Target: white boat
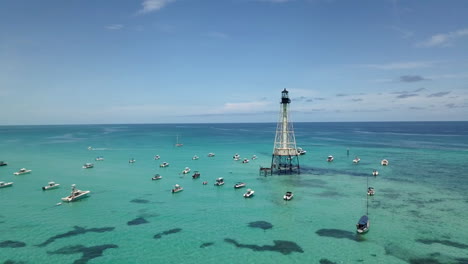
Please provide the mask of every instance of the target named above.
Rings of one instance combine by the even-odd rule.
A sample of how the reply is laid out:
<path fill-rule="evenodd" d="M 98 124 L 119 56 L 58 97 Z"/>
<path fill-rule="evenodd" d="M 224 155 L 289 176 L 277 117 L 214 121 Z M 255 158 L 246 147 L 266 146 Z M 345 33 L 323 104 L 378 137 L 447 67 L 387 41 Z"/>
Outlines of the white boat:
<path fill-rule="evenodd" d="M 95 160 L 98 161 L 103 161 L 104 159 L 104 157 L 102 156 L 98 156 L 98 158 L 97 156 Z"/>
<path fill-rule="evenodd" d="M 0 161 L 0 166 L 6 166 L 9 164 L 5 162 L 3 162 L 5 161 Z"/>
<path fill-rule="evenodd" d="M 209 152 L 208 157 L 214 157 L 215 155 L 215 153 L 210 153 Z"/>
<path fill-rule="evenodd" d="M 249 163 L 249 160 L 245 158 L 242 162 L 243 163 Z"/>
<path fill-rule="evenodd" d="M 239 182 L 235 184 L 234 187 L 234 188 L 239 189 L 237 188 L 242 188 L 246 186 L 246 183 L 242 182 Z"/>
<path fill-rule="evenodd" d="M 94 166 L 94 164 L 90 163 L 85 163 L 82 168 L 87 169 L 95 167 Z"/>
<path fill-rule="evenodd" d="M 370 223 L 369 219 L 367 215 L 363 215 L 359 220 L 357 224 L 356 223 L 357 231 L 357 232 L 361 234 L 365 233 L 369 230 L 370 224 Z"/>
<path fill-rule="evenodd" d="M 135 163 L 137 161 L 133 158 L 129 160 L 129 163 Z"/>
<path fill-rule="evenodd" d="M 302 148 L 299 147 L 296 149 L 298 154 L 300 155 L 304 155 L 308 152 L 307 151 L 302 149 Z"/>
<path fill-rule="evenodd" d="M 52 181 L 53 182 L 49 182 L 48 185 L 42 187 L 43 190 L 47 190 L 56 188 L 61 184 L 58 184 Z"/>
<path fill-rule="evenodd" d="M 187 167 L 181 172 L 184 174 L 186 174 L 190 172 L 192 170 L 188 167 Z"/>
<path fill-rule="evenodd" d="M 288 191 L 287 191 L 285 195 L 284 194 L 283 199 L 288 201 L 292 199 L 294 195 L 292 192 Z"/>
<path fill-rule="evenodd" d="M 0 188 L 9 187 L 13 185 L 13 182 L 0 182 Z"/>
<path fill-rule="evenodd" d="M 217 178 L 215 183 L 214 184 L 214 185 L 219 186 L 224 185 L 225 182 L 224 182 L 223 178 L 219 177 L 221 178 Z"/>
<path fill-rule="evenodd" d="M 73 202 L 80 199 L 87 197 L 90 192 L 89 190 L 87 191 L 83 191 L 76 189 L 76 185 L 74 183 L 72 186 L 72 190 L 70 195 L 66 197 L 63 197 L 61 200 L 65 202 Z"/>
<path fill-rule="evenodd" d="M 360 158 L 359 157 L 355 157 L 357 158 L 353 159 L 353 163 L 359 163 L 360 162 Z"/>
<path fill-rule="evenodd" d="M 162 176 L 158 174 L 155 174 L 153 178 L 152 176 L 152 180 L 158 180 L 162 179 Z"/>
<path fill-rule="evenodd" d="M 24 168 L 21 168 L 19 171 L 14 173 L 14 175 L 18 175 L 30 173 L 32 170 L 28 170 Z"/>
<path fill-rule="evenodd" d="M 176 193 L 182 191 L 183 189 L 184 188 L 179 185 L 177 183 L 172 190 L 172 193 Z"/>
<path fill-rule="evenodd" d="M 237 153 L 233 156 L 233 160 L 238 161 L 240 159 L 240 155 Z"/>
<path fill-rule="evenodd" d="M 242 195 L 246 198 L 249 198 L 253 196 L 254 195 L 254 191 L 250 189 L 247 189 L 247 192 Z"/>
<path fill-rule="evenodd" d="M 200 158 L 196 155 L 195 154 L 192 158 L 192 160 L 197 160 Z"/>
<path fill-rule="evenodd" d="M 253 160 L 257 159 L 257 156 L 255 155 L 253 155 L 251 159 Z"/>
<path fill-rule="evenodd" d="M 389 163 L 389 161 L 385 159 L 381 161 L 381 165 L 383 166 L 387 166 Z"/>
<path fill-rule="evenodd" d="M 327 162 L 332 162 L 334 159 L 335 158 L 331 155 L 330 154 L 327 158 Z"/>
<path fill-rule="evenodd" d="M 154 158 L 154 160 L 159 160 L 160 158 L 160 156 L 159 155 L 155 155 Z"/>
<path fill-rule="evenodd" d="M 373 175 L 374 176 L 378 176 L 379 174 L 380 173 L 376 170 L 373 170 L 372 176 Z"/>
<path fill-rule="evenodd" d="M 367 193 L 370 197 L 371 196 L 375 195 L 375 189 L 372 187 L 368 187 L 368 189 Z"/>
<path fill-rule="evenodd" d="M 165 167 L 169 166 L 169 163 L 167 162 L 162 162 L 164 163 L 160 164 L 160 167 Z"/>

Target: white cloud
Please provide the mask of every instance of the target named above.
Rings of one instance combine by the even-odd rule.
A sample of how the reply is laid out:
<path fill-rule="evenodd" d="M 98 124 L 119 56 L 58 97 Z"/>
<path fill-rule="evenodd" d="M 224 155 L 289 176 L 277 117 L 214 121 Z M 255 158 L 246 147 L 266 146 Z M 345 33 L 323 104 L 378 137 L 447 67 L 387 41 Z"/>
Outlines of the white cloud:
<path fill-rule="evenodd" d="M 140 14 L 144 14 L 160 10 L 161 9 L 168 4 L 175 1 L 176 0 L 144 0 L 141 5 L 142 5 L 142 9 L 141 9 L 137 12 Z"/>
<path fill-rule="evenodd" d="M 422 61 L 418 62 L 416 61 L 412 61 L 414 62 L 399 62 L 383 64 L 372 64 L 360 65 L 360 66 L 377 69 L 388 70 L 412 69 L 433 67 L 434 63 L 435 62 L 427 62 Z"/>
<path fill-rule="evenodd" d="M 121 24 L 114 24 L 106 26 L 106 29 L 111 30 L 119 30 L 123 28 L 124 26 Z"/>
<path fill-rule="evenodd" d="M 432 36 L 427 40 L 417 44 L 417 46 L 424 47 L 446 46 L 450 46 L 451 42 L 455 41 L 455 40 L 463 37 L 468 36 L 468 29 L 464 29 L 456 31 L 442 34 L 437 34 Z"/>
<path fill-rule="evenodd" d="M 258 0 L 264 2 L 279 3 L 283 3 L 293 1 L 291 0 Z"/>
<path fill-rule="evenodd" d="M 255 112 L 261 110 L 267 110 L 266 107 L 271 103 L 264 101 L 252 101 L 252 102 L 232 103 L 225 103 L 223 109 L 222 107 L 222 112 L 231 112 L 236 113 L 234 112 L 240 113 L 251 112 Z"/>

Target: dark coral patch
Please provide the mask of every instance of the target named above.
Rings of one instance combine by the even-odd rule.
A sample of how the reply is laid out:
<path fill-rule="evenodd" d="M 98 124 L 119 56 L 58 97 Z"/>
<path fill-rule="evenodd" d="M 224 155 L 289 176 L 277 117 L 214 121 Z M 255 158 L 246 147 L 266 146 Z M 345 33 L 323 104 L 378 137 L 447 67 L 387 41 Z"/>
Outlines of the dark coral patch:
<path fill-rule="evenodd" d="M 285 255 L 291 254 L 293 252 L 297 252 L 302 253 L 304 252 L 302 248 L 297 244 L 295 242 L 279 240 L 273 240 L 274 244 L 273 246 L 269 245 L 265 245 L 261 246 L 260 245 L 242 244 L 233 239 L 226 238 L 224 241 L 231 244 L 235 245 L 238 248 L 247 248 L 256 251 L 272 251 L 281 253 Z"/>
<path fill-rule="evenodd" d="M 127 221 L 127 225 L 137 225 L 149 223 L 145 218 L 139 217 L 135 219 L 128 222 Z"/>
<path fill-rule="evenodd" d="M 8 240 L 0 242 L 0 248 L 15 248 L 24 247 L 27 245 L 24 242 Z"/>
<path fill-rule="evenodd" d="M 430 258 L 419 258 L 417 259 L 410 259 L 409 262 L 411 264 L 442 264 L 438 260 Z"/>
<path fill-rule="evenodd" d="M 320 259 L 319 263 L 322 264 L 336 264 L 336 262 L 333 262 L 327 259 L 321 258 L 323 259 Z"/>
<path fill-rule="evenodd" d="M 134 199 L 129 202 L 135 203 L 144 204 L 151 202 L 149 200 L 141 199 Z"/>
<path fill-rule="evenodd" d="M 155 235 L 154 236 L 155 239 L 158 239 L 165 235 L 167 235 L 177 233 L 183 230 L 180 228 L 175 228 L 173 229 L 169 229 L 171 230 L 164 231 Z"/>
<path fill-rule="evenodd" d="M 207 242 L 202 244 L 201 243 L 200 248 L 202 248 L 208 247 L 214 245 L 214 242 Z"/>
<path fill-rule="evenodd" d="M 265 230 L 273 228 L 273 225 L 271 223 L 264 221 L 257 221 L 253 222 L 250 222 L 248 226 L 254 228 L 259 228 Z"/>
<path fill-rule="evenodd" d="M 440 240 L 422 239 L 418 239 L 415 241 L 425 244 L 430 244 L 437 243 L 448 246 L 463 249 L 468 249 L 468 245 L 466 244 L 461 243 L 448 240 Z"/>
<path fill-rule="evenodd" d="M 90 247 L 86 247 L 82 245 L 69 246 L 61 248 L 55 251 L 49 251 L 46 253 L 51 254 L 73 254 L 82 253 L 82 258 L 78 259 L 73 262 L 75 264 L 82 264 L 86 263 L 90 260 L 99 257 L 103 255 L 104 250 L 111 248 L 118 248 L 118 246 L 113 244 L 106 244 L 104 245 L 94 246 Z"/>
<path fill-rule="evenodd" d="M 361 241 L 356 234 L 356 233 L 344 230 L 336 229 L 321 229 L 315 232 L 320 236 L 329 237 L 331 237 L 341 239 L 349 239 L 355 241 Z"/>
<path fill-rule="evenodd" d="M 9 260 L 5 260 L 7 261 L 3 262 L 3 264 L 24 264 L 27 262 L 21 261 L 17 261 Z"/>
<path fill-rule="evenodd" d="M 57 239 L 74 236 L 87 233 L 88 232 L 94 232 L 101 233 L 111 231 L 115 229 L 115 227 L 94 228 L 87 229 L 82 227 L 81 227 L 77 226 L 73 226 L 74 230 L 61 234 L 59 234 L 49 238 L 49 239 L 42 243 L 36 246 L 43 247 L 53 242 Z"/>

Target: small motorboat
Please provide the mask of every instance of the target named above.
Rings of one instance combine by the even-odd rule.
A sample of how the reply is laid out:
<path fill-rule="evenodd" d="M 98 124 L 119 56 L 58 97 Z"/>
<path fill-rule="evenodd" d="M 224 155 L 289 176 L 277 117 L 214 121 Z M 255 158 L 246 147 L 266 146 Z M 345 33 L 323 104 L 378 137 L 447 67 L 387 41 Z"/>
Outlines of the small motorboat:
<path fill-rule="evenodd" d="M 199 171 L 195 171 L 193 175 L 192 176 L 193 179 L 195 179 L 199 178 L 201 174 L 200 175 Z"/>
<path fill-rule="evenodd" d="M 162 176 L 159 174 L 155 174 L 152 178 L 152 180 L 158 180 L 162 179 Z"/>
<path fill-rule="evenodd" d="M 375 191 L 373 187 L 368 187 L 368 189 L 367 193 L 369 196 L 373 196 L 375 193 Z"/>
<path fill-rule="evenodd" d="M 240 182 L 239 182 L 235 184 L 234 187 L 235 189 L 242 188 L 246 186 L 246 183 Z"/>
<path fill-rule="evenodd" d="M 187 174 L 192 170 L 188 167 L 187 167 L 182 171 L 183 174 Z"/>
<path fill-rule="evenodd" d="M 303 148 L 298 147 L 297 149 L 297 153 L 300 155 L 304 155 L 308 152 L 307 151 L 302 149 Z"/>
<path fill-rule="evenodd" d="M 169 166 L 169 163 L 167 162 L 162 162 L 164 163 L 160 164 L 160 167 L 165 167 Z"/>
<path fill-rule="evenodd" d="M 93 150 L 92 146 L 90 146 L 89 145 L 88 150 Z"/>
<path fill-rule="evenodd" d="M 217 178 L 215 183 L 214 184 L 215 186 L 219 186 L 224 185 L 225 182 L 224 181 L 222 177 L 218 178 Z"/>
<path fill-rule="evenodd" d="M 204 182 L 201 184 L 206 185 L 209 183 L 207 181 L 202 181 Z"/>
<path fill-rule="evenodd" d="M 332 162 L 334 159 L 335 158 L 331 155 L 330 154 L 327 158 L 327 162 Z"/>
<path fill-rule="evenodd" d="M 137 161 L 133 158 L 132 157 L 129 161 L 129 163 L 134 163 Z"/>
<path fill-rule="evenodd" d="M 238 161 L 240 159 L 240 155 L 237 153 L 233 156 L 233 160 Z"/>
<path fill-rule="evenodd" d="M 210 153 L 209 152 L 208 157 L 214 157 L 216 155 L 214 153 Z"/>
<path fill-rule="evenodd" d="M 243 163 L 249 163 L 249 161 L 246 157 L 242 162 Z"/>
<path fill-rule="evenodd" d="M 5 166 L 9 164 L 3 161 L 0 161 L 0 166 Z"/>
<path fill-rule="evenodd" d="M 381 161 L 381 165 L 383 166 L 387 166 L 389 163 L 389 161 L 385 159 Z"/>
<path fill-rule="evenodd" d="M 376 170 L 373 170 L 372 175 L 374 176 L 378 176 L 379 174 L 380 173 Z"/>
<path fill-rule="evenodd" d="M 363 215 L 359 220 L 357 224 L 356 223 L 357 231 L 358 233 L 363 234 L 361 233 L 365 233 L 369 230 L 370 224 L 370 223 L 369 219 L 367 215 Z"/>
<path fill-rule="evenodd" d="M 90 192 L 89 190 L 87 191 L 82 191 L 78 189 L 76 189 L 76 185 L 74 183 L 72 186 L 72 190 L 70 195 L 66 197 L 62 198 L 62 201 L 67 202 L 73 202 L 80 199 L 87 197 Z"/>
<path fill-rule="evenodd" d="M 357 158 L 353 159 L 353 163 L 357 163 L 356 164 L 360 162 L 360 158 L 359 157 L 355 157 Z"/>
<path fill-rule="evenodd" d="M 196 155 L 195 154 L 192 158 L 192 160 L 197 160 L 200 158 Z"/>
<path fill-rule="evenodd" d="M 179 185 L 177 183 L 172 190 L 172 193 L 176 193 L 182 191 L 183 189 L 184 188 Z"/>
<path fill-rule="evenodd" d="M 242 195 L 246 198 L 249 198 L 253 196 L 254 195 L 254 191 L 250 189 L 247 189 L 247 192 Z"/>
<path fill-rule="evenodd" d="M 95 167 L 94 166 L 94 164 L 90 163 L 85 163 L 82 168 L 87 169 Z"/>
<path fill-rule="evenodd" d="M 285 195 L 283 197 L 284 200 L 288 201 L 292 199 L 294 195 L 292 192 L 288 191 L 287 191 Z"/>
<path fill-rule="evenodd" d="M 97 161 L 103 161 L 104 159 L 104 157 L 103 156 L 99 156 L 94 159 Z"/>
<path fill-rule="evenodd" d="M 251 159 L 254 160 L 258 159 L 257 158 L 256 154 L 255 156 L 254 154 Z"/>
<path fill-rule="evenodd" d="M 160 156 L 159 155 L 155 155 L 154 158 L 154 160 L 159 160 L 160 158 Z"/>
<path fill-rule="evenodd" d="M 60 184 L 55 183 L 55 182 L 52 181 L 50 182 L 45 186 L 42 187 L 42 190 L 48 190 L 57 188 Z"/>
<path fill-rule="evenodd" d="M 0 182 L 0 188 L 9 187 L 13 185 L 13 182 Z"/>
<path fill-rule="evenodd" d="M 30 173 L 32 170 L 28 170 L 24 168 L 21 168 L 19 171 L 14 173 L 14 175 L 18 175 Z"/>

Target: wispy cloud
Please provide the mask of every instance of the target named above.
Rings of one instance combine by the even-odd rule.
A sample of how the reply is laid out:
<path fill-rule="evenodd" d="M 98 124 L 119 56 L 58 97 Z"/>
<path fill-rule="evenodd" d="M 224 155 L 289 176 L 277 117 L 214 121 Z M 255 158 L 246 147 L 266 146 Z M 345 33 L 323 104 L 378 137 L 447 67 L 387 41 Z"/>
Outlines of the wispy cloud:
<path fill-rule="evenodd" d="M 231 103 L 225 103 L 222 112 L 250 112 L 254 111 L 265 110 L 265 107 L 271 103 L 264 101 L 253 101 L 251 102 Z"/>
<path fill-rule="evenodd" d="M 124 26 L 121 24 L 112 24 L 105 27 L 105 28 L 109 30 L 119 30 L 123 28 Z"/>
<path fill-rule="evenodd" d="M 141 4 L 142 8 L 136 13 L 140 14 L 144 14 L 160 10 L 161 9 L 168 4 L 175 1 L 176 0 L 144 0 Z"/>
<path fill-rule="evenodd" d="M 413 97 L 419 96 L 419 94 L 412 94 L 408 93 L 405 93 L 401 94 L 395 97 L 398 99 L 403 99 Z"/>
<path fill-rule="evenodd" d="M 456 40 L 460 38 L 468 36 L 468 27 L 467 29 L 463 29 L 451 32 L 433 35 L 428 39 L 424 41 L 417 44 L 417 46 L 422 47 L 428 47 L 445 46 L 449 46 Z"/>
<path fill-rule="evenodd" d="M 212 38 L 221 39 L 225 39 L 229 38 L 229 35 L 225 34 L 226 33 L 219 32 L 213 31 L 215 32 L 209 32 L 205 35 Z"/>
<path fill-rule="evenodd" d="M 409 62 L 397 62 L 382 64 L 367 64 L 361 65 L 359 66 L 365 67 L 384 70 L 392 70 L 411 69 L 426 68 L 434 66 L 434 62 L 426 61 L 411 61 Z"/>
<path fill-rule="evenodd" d="M 399 33 L 402 37 L 406 39 L 411 37 L 415 34 L 411 31 L 407 30 L 394 26 L 393 26 L 389 27 L 389 28 Z"/>
<path fill-rule="evenodd" d="M 441 92 L 430 94 L 426 97 L 442 97 L 449 94 L 451 92 L 449 91 L 445 92 Z"/>
<path fill-rule="evenodd" d="M 422 77 L 423 76 L 415 75 L 402 75 L 404 76 L 400 76 L 399 81 L 402 82 L 417 82 L 425 80 L 428 80 Z"/>

